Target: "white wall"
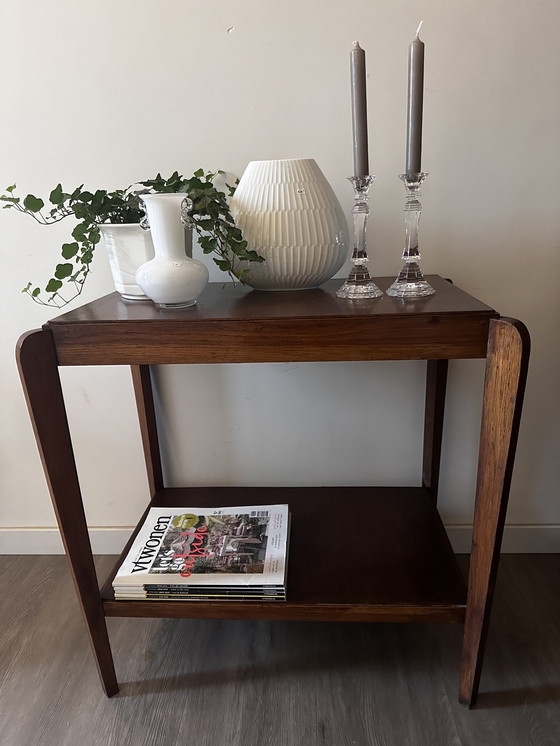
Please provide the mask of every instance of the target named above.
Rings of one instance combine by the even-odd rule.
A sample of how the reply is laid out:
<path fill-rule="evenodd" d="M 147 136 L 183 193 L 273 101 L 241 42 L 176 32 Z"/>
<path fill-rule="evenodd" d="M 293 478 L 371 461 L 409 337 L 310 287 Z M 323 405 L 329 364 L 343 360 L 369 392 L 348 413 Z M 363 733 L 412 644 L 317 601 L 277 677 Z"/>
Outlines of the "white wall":
<path fill-rule="evenodd" d="M 403 170 L 406 93 L 406 49 L 421 18 L 426 49 L 426 76 L 423 168 L 431 173 L 424 189 L 421 235 L 424 271 L 439 273 L 503 313 L 523 319 L 532 334 L 533 354 L 507 523 L 529 527 L 534 547 L 560 550 L 560 509 L 557 474 L 560 412 L 558 395 L 559 268 L 558 213 L 560 150 L 559 51 L 560 6 L 556 0 L 464 0 L 307 1 L 227 0 L 196 4 L 191 0 L 93 2 L 21 0 L 2 4 L 0 98 L 0 188 L 16 182 L 23 193 L 47 194 L 56 184 L 114 188 L 172 170 L 223 169 L 239 176 L 250 159 L 315 157 L 349 214 L 352 198 L 346 178 L 352 171 L 349 65 L 351 43 L 358 38 L 367 53 L 371 170 L 375 173 L 369 245 L 375 275 L 395 275 L 403 239 L 402 186 L 396 176 Z M 166 431 L 166 466 L 172 482 L 203 484 L 416 484 L 419 472 L 424 367 L 419 363 L 342 364 L 160 369 L 158 379 Z M 55 524 L 13 360 L 16 337 L 58 313 L 36 305 L 18 291 L 29 281 L 47 280 L 67 227 L 42 228 L 12 210 L 0 212 L 0 242 L 2 261 L 2 418 L 0 527 L 4 550 L 12 550 L 17 529 L 51 527 Z M 120 367 L 63 371 L 88 519 L 93 528 L 132 526 L 147 494 L 128 371 Z M 483 367 L 479 360 L 451 363 L 440 506 L 447 525 L 468 525 L 471 521 Z M 88 301 L 113 290 L 108 267 L 101 248 L 82 299 Z M 41 546 L 41 532 L 29 532 L 31 546 Z"/>

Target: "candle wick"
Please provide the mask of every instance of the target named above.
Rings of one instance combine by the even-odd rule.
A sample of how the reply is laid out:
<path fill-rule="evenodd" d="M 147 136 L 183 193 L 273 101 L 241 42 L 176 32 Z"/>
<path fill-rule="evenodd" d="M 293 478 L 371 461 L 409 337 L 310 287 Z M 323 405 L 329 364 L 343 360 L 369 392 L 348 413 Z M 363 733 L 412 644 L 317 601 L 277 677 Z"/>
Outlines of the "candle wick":
<path fill-rule="evenodd" d="M 416 38 L 419 39 L 419 33 L 421 28 L 423 24 L 423 21 L 421 21 L 417 29 L 416 34 Z"/>
<path fill-rule="evenodd" d="M 354 41 L 353 44 L 353 49 L 361 49 L 359 42 L 360 41 Z"/>

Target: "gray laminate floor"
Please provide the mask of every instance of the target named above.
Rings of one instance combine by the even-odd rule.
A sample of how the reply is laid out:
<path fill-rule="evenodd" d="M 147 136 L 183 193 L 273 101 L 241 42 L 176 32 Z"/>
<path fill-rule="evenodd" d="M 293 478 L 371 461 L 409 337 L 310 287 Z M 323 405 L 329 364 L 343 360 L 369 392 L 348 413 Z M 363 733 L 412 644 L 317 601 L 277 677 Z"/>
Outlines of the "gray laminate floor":
<path fill-rule="evenodd" d="M 560 746 L 560 555 L 504 555 L 501 566 L 478 707 L 470 711 L 457 704 L 461 627 L 454 625 L 385 625 L 314 623 L 109 619 L 109 627 L 121 692 L 109 701 L 101 691 L 64 557 L 0 557 L 0 664 L 4 675 L 0 684 L 0 746 L 170 746 L 174 745 L 237 746 L 371 746 Z M 113 558 L 101 557 L 97 564 L 102 573 L 109 569 Z"/>

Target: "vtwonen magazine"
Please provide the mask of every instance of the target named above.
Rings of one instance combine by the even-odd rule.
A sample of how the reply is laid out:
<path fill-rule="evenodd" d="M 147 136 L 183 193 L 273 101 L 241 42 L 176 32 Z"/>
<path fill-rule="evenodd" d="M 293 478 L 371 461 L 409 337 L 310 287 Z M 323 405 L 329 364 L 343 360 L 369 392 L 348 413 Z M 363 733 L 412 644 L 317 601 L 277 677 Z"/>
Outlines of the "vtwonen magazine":
<path fill-rule="evenodd" d="M 219 507 L 151 508 L 143 525 L 113 581 L 115 598 L 151 598 L 165 600 L 285 600 L 285 593 L 289 524 L 289 510 L 287 505 L 259 505 L 236 507 Z"/>

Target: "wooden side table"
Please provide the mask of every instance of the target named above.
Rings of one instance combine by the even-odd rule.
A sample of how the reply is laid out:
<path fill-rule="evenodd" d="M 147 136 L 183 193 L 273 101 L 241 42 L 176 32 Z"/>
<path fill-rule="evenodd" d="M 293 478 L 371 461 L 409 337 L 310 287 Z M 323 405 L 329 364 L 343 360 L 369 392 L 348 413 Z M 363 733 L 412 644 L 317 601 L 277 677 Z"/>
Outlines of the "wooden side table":
<path fill-rule="evenodd" d="M 108 697 L 119 691 L 104 617 L 108 616 L 408 622 L 464 622 L 464 640 L 459 700 L 471 706 L 477 695 L 510 484 L 529 355 L 529 335 L 521 322 L 500 317 L 495 311 L 436 275 L 428 277 L 437 295 L 407 303 L 387 296 L 371 301 L 342 301 L 334 295 L 341 281 L 331 281 L 316 291 L 265 293 L 211 283 L 193 308 L 177 311 L 159 310 L 149 303 L 124 301 L 115 293 L 49 321 L 42 329 L 26 333 L 17 343 L 18 364 L 51 496 L 102 682 Z M 223 488 L 166 488 L 163 479 L 149 365 L 168 364 L 402 360 L 423 359 L 427 362 L 423 463 L 419 487 Z M 116 568 L 100 590 L 97 581 L 57 366 L 124 364 L 131 366 L 153 506 L 224 505 L 289 502 L 292 514 L 287 603 L 255 603 L 115 601 L 110 583 Z M 487 358 L 473 537 L 468 586 L 464 582 L 436 507 L 448 359 Z M 343 510 L 347 516 L 361 516 L 347 527 L 353 534 L 335 560 L 317 567 L 307 559 L 322 551 L 322 538 L 331 525 L 331 516 Z M 379 278 L 375 282 L 384 290 L 393 278 Z"/>

